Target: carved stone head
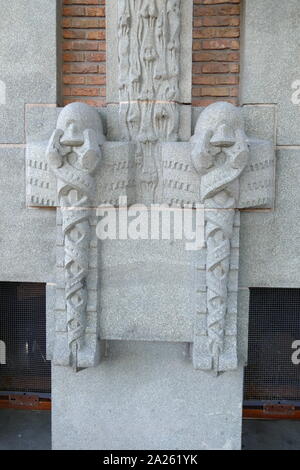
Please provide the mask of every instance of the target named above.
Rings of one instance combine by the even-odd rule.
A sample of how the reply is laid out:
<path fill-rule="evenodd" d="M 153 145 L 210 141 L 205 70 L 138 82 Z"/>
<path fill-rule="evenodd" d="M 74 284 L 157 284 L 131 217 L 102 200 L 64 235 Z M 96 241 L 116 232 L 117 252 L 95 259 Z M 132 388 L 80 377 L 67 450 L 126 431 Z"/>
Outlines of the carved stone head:
<path fill-rule="evenodd" d="M 218 102 L 207 107 L 201 114 L 197 122 L 194 135 L 190 141 L 194 144 L 191 159 L 196 170 L 201 177 L 201 192 L 202 200 L 215 194 L 223 189 L 238 178 L 244 169 L 248 161 L 249 155 L 249 150 L 246 136 L 244 130 L 244 123 L 240 108 L 238 108 L 229 103 L 223 102 Z"/>
<path fill-rule="evenodd" d="M 60 140 L 60 144 L 73 147 L 84 145 L 84 131 L 90 129 L 94 131 L 99 145 L 102 145 L 105 140 L 101 119 L 98 112 L 93 108 L 84 103 L 79 103 L 72 103 L 63 108 L 59 116 L 57 123 L 57 129 L 61 129 L 64 133 Z"/>
<path fill-rule="evenodd" d="M 197 171 L 202 175 L 214 167 L 223 165 L 226 159 L 226 155 L 229 156 L 232 149 L 232 154 L 238 153 L 241 159 L 241 154 L 245 161 L 248 157 L 248 151 L 247 138 L 244 131 L 244 123 L 240 108 L 236 107 L 229 103 L 223 102 L 218 102 L 207 107 L 200 115 L 196 124 L 195 133 L 191 140 L 194 144 L 192 155 L 192 160 Z M 237 155 L 231 163 L 235 166 Z"/>
<path fill-rule="evenodd" d="M 83 103 L 71 103 L 64 108 L 59 115 L 56 128 L 50 140 L 47 151 L 48 160 L 53 168 L 61 168 L 66 161 L 75 168 L 92 172 L 96 168 L 101 157 L 101 146 L 105 140 L 101 118 L 95 109 Z"/>

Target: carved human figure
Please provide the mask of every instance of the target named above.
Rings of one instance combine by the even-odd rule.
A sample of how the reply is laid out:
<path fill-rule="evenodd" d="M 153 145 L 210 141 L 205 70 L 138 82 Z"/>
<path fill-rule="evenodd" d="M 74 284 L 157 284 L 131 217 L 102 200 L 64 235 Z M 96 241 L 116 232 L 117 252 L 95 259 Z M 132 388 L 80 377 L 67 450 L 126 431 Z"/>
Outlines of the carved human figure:
<path fill-rule="evenodd" d="M 224 348 L 225 323 L 227 310 L 228 277 L 230 265 L 231 242 L 235 212 L 239 197 L 239 177 L 247 165 L 249 154 L 249 150 L 245 133 L 243 120 L 240 109 L 228 103 L 216 103 L 206 108 L 199 117 L 194 134 L 191 140 L 194 144 L 191 157 L 195 168 L 201 178 L 200 185 L 200 192 L 201 200 L 205 207 L 205 237 L 207 253 L 206 262 L 207 310 L 207 332 L 209 339 L 209 348 L 213 363 L 213 368 L 217 373 L 219 369 L 219 358 Z"/>
<path fill-rule="evenodd" d="M 64 261 L 65 279 L 65 294 L 67 317 L 68 339 L 71 361 L 76 369 L 77 366 L 77 353 L 84 344 L 86 324 L 86 311 L 88 299 L 87 278 L 88 272 L 90 237 L 90 225 L 91 207 L 94 201 L 95 183 L 93 175 L 101 158 L 101 146 L 105 141 L 101 120 L 96 110 L 83 103 L 72 103 L 64 108 L 60 114 L 57 122 L 57 126 L 49 142 L 47 150 L 47 158 L 51 168 L 57 179 L 58 202 L 62 212 L 65 257 Z"/>

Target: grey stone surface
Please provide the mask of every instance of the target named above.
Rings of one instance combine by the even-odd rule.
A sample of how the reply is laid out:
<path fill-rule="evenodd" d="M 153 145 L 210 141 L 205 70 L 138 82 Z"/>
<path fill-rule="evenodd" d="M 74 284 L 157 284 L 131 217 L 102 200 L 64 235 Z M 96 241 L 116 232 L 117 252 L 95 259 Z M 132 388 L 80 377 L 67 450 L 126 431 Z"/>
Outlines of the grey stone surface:
<path fill-rule="evenodd" d="M 193 332 L 195 296 L 195 260 L 199 255 L 192 251 L 185 251 L 185 241 L 172 241 L 164 240 L 154 241 L 142 240 L 114 241 L 107 240 L 100 243 L 101 277 L 100 302 L 101 308 L 100 322 L 101 328 L 100 337 L 108 339 L 113 339 L 171 341 L 193 341 Z"/>
<path fill-rule="evenodd" d="M 239 449 L 241 444 L 241 429 L 243 369 L 222 374 L 217 379 L 203 372 L 194 370 L 188 356 L 188 346 L 181 344 L 150 343 L 144 342 L 109 342 L 107 346 L 107 356 L 101 365 L 95 369 L 87 369 L 75 375 L 69 368 L 53 367 L 52 374 L 53 398 L 53 419 L 52 424 L 54 449 L 91 449 L 95 450 L 162 449 L 180 450 Z M 66 390 L 72 391 L 66 395 Z"/>
<path fill-rule="evenodd" d="M 56 286 L 54 283 L 50 284 L 50 283 L 46 285 L 46 352 L 47 360 L 52 360 L 55 340 L 55 313 L 56 291 Z"/>
<path fill-rule="evenodd" d="M 242 113 L 244 118 L 245 126 L 245 130 L 247 135 L 255 139 L 267 140 L 276 145 L 276 134 L 277 130 L 276 125 L 276 105 L 270 104 L 272 105 L 244 105 L 242 108 Z"/>
<path fill-rule="evenodd" d="M 278 150 L 277 155 L 275 211 L 241 213 L 240 272 L 240 287 L 300 287 L 299 253 L 300 239 L 299 215 L 300 199 L 299 185 L 300 175 L 300 152 L 296 149 L 289 150 Z"/>
<path fill-rule="evenodd" d="M 1 262 L 0 281 L 37 282 L 54 282 L 55 276 L 55 211 L 48 209 L 44 210 L 36 209 L 27 209 L 25 205 L 25 160 L 24 149 L 16 148 L 5 149 L 1 147 L 0 152 L 0 198 L 1 202 L 0 235 L 0 254 Z"/>
<path fill-rule="evenodd" d="M 5 104 L 0 104 L 0 143 L 24 143 L 24 131 L 25 127 L 24 114 L 25 104 L 40 103 L 57 103 L 57 97 L 57 44 L 57 12 L 60 7 L 60 1 L 54 0 L 17 0 L 13 2 L 1 0 L 0 5 L 1 16 L 0 25 L 1 58 L 0 65 L 0 78 L 6 86 L 6 97 Z"/>
<path fill-rule="evenodd" d="M 209 283 L 209 276 L 205 264 L 206 251 L 202 248 L 199 252 L 187 251 L 185 238 L 182 243 L 171 241 L 104 241 L 99 243 L 96 237 L 97 216 L 90 208 L 102 204 L 118 206 L 120 196 L 127 196 L 129 204 L 137 201 L 138 191 L 136 172 L 139 167 L 134 158 L 137 142 L 105 142 L 102 123 L 96 110 L 80 103 L 74 103 L 62 109 L 54 108 L 30 109 L 28 113 L 28 143 L 26 151 L 27 169 L 27 205 L 32 206 L 59 206 L 63 209 L 58 212 L 57 250 L 56 341 L 49 337 L 48 341 L 55 364 L 66 365 L 72 362 L 68 345 L 75 341 L 69 338 L 81 330 L 89 341 L 81 351 L 82 358 L 79 367 L 97 364 L 99 348 L 97 338 L 119 340 L 138 340 L 194 342 L 194 362 L 197 369 L 212 369 L 211 355 L 208 351 L 208 333 L 211 329 L 209 312 L 210 306 L 206 299 L 206 287 Z M 216 103 L 199 115 L 192 142 L 161 142 L 157 148 L 157 166 L 159 170 L 158 201 L 177 206 L 204 203 L 208 222 L 222 224 L 225 233 L 232 233 L 231 248 L 220 246 L 222 253 L 219 261 L 228 263 L 227 281 L 222 296 L 222 303 L 225 313 L 220 322 L 221 334 L 225 341 L 219 364 L 220 370 L 237 368 L 237 312 L 239 229 L 238 211 L 234 217 L 234 209 L 269 205 L 273 198 L 273 166 L 265 164 L 274 160 L 273 143 L 246 137 L 241 110 L 227 103 Z M 80 259 L 80 277 L 78 287 L 86 300 L 80 303 L 80 320 L 76 321 L 76 331 L 70 333 L 70 319 L 76 310 L 68 297 L 78 293 L 67 288 L 73 279 L 67 264 Z M 245 111 L 247 126 L 254 134 L 264 109 L 248 107 Z M 226 201 L 222 212 L 211 209 L 221 208 L 213 198 L 227 186 L 232 192 L 229 207 Z M 81 226 L 79 239 L 69 236 L 82 222 L 84 208 L 91 223 L 88 229 Z M 109 134 L 114 127 L 118 138 L 118 128 L 111 117 L 116 110 L 115 105 L 110 105 L 107 126 Z M 274 114 L 266 114 L 270 121 L 267 135 L 273 139 Z M 70 187 L 81 194 L 80 199 L 69 201 L 68 196 Z M 220 153 L 229 157 L 223 161 L 224 171 L 220 172 L 220 165 L 214 163 Z M 215 294 L 221 295 L 215 284 L 214 277 L 211 289 Z M 185 130 L 187 138 L 190 122 L 186 119 Z M 93 166 L 82 166 L 85 161 Z M 239 177 L 241 186 L 235 185 Z M 216 223 L 213 214 L 218 216 Z M 91 355 L 93 349 L 98 352 Z"/>
<path fill-rule="evenodd" d="M 113 104 L 119 103 L 119 94 L 118 77 L 119 73 L 118 54 L 118 41 L 116 37 L 117 32 L 118 28 L 118 0 L 112 0 L 107 2 L 106 9 L 106 38 L 107 46 L 106 65 L 107 80 L 106 93 L 106 98 L 108 105 Z"/>
<path fill-rule="evenodd" d="M 57 120 L 63 108 L 51 108 L 41 107 L 26 108 L 26 139 L 27 143 L 26 148 L 26 203 L 28 207 L 52 207 L 57 205 L 56 188 L 56 182 L 54 174 L 51 172 L 46 158 L 46 151 L 49 140 L 56 126 Z M 124 189 L 128 183 L 130 176 L 130 171 L 128 167 L 128 163 L 133 152 L 132 144 L 107 142 L 103 146 L 103 158 L 100 163 L 101 168 L 96 176 L 97 180 L 97 205 L 105 202 L 115 203 L 120 196 L 124 195 Z M 117 136 L 118 122 L 113 119 L 109 120 L 108 124 L 109 128 L 108 131 L 110 140 L 116 140 L 112 135 Z M 99 114 L 103 125 L 103 133 L 107 131 L 107 114 L 106 109 L 98 109 Z M 128 200 L 132 199 L 130 188 L 127 192 Z M 109 111 L 108 115 L 111 116 Z"/>
<path fill-rule="evenodd" d="M 113 104 L 108 104 L 107 109 L 107 139 L 110 141 L 118 141 L 122 140 L 123 134 L 122 130 L 120 126 L 119 105 Z M 179 121 L 178 140 L 181 141 L 188 141 L 191 136 L 191 118 L 192 110 L 191 106 L 179 105 L 179 115 L 180 123 Z"/>
<path fill-rule="evenodd" d="M 284 2 L 271 0 L 244 0 L 244 25 L 243 52 L 241 88 L 241 104 L 277 104 L 278 134 L 278 145 L 300 145 L 299 124 L 299 105 L 292 104 L 292 95 L 296 90 L 292 88 L 293 81 L 300 79 L 300 64 L 295 58 L 298 54 L 300 43 L 300 25 L 298 19 L 300 12 L 300 4 L 298 0 L 288 0 Z"/>

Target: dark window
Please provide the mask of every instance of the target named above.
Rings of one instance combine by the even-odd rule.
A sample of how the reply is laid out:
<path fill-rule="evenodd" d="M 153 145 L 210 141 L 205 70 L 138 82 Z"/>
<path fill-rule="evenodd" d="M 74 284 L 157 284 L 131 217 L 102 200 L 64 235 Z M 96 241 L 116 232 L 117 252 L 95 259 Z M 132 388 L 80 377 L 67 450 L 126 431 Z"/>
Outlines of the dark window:
<path fill-rule="evenodd" d="M 263 401 L 270 400 L 280 401 L 285 400 L 300 401 L 300 365 L 294 364 L 292 360 L 292 354 L 297 351 L 293 347 L 294 342 L 300 339 L 300 289 L 282 288 L 251 288 L 250 293 L 249 326 L 248 363 L 245 372 L 245 378 L 244 397 L 246 401 L 258 400 Z"/>
<path fill-rule="evenodd" d="M 0 340 L 6 344 L 6 364 L 0 364 L 0 392 L 21 392 L 50 393 L 51 383 L 51 362 L 46 360 L 46 284 L 32 283 L 22 283 L 0 282 Z"/>

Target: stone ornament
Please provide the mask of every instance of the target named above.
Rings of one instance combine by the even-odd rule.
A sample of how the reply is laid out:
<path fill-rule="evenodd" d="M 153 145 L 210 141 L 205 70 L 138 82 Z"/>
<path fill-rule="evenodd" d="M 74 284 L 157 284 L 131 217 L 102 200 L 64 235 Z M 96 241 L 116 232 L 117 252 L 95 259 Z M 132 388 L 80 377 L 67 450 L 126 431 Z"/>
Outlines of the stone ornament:
<path fill-rule="evenodd" d="M 205 225 L 205 246 L 199 251 L 194 252 L 194 259 L 196 286 L 188 288 L 195 296 L 189 307 L 184 309 L 179 332 L 167 329 L 167 322 L 161 319 L 166 328 L 156 336 L 146 324 L 135 328 L 134 311 L 124 309 L 121 298 L 117 301 L 104 296 L 105 304 L 101 303 L 103 287 L 100 280 L 107 267 L 101 265 L 95 224 L 94 209 L 103 202 L 117 206 L 119 196 L 129 196 L 130 204 L 138 203 L 137 193 L 131 189 L 136 185 L 135 156 L 135 145 L 128 143 L 106 142 L 103 133 L 102 123 L 97 111 L 85 105 L 73 103 L 60 112 L 55 129 L 48 144 L 46 158 L 51 170 L 48 177 L 56 179 L 58 215 L 57 219 L 59 238 L 57 246 L 58 262 L 57 300 L 56 305 L 57 326 L 53 361 L 60 365 L 73 365 L 76 370 L 98 364 L 100 357 L 100 330 L 102 340 L 118 339 L 160 341 L 185 341 L 193 344 L 193 363 L 195 368 L 218 373 L 238 367 L 237 341 L 239 230 L 239 208 L 249 206 L 264 207 L 272 202 L 274 153 L 271 143 L 248 138 L 245 133 L 242 110 L 227 103 L 216 103 L 206 108 L 199 116 L 191 142 L 163 142 L 158 146 L 156 157 L 160 167 L 159 183 L 162 188 L 161 202 L 174 206 L 203 204 Z M 109 285 L 105 292 L 114 292 Z M 194 317 L 194 328 L 189 328 Z"/>
<path fill-rule="evenodd" d="M 139 201 L 149 203 L 157 201 L 156 193 L 159 182 L 159 164 L 157 160 L 158 142 L 165 141 L 177 141 L 179 128 L 179 68 L 181 19 L 180 14 L 181 0 L 118 0 L 119 71 L 120 119 L 120 125 L 124 140 L 136 142 L 136 179 L 137 197 Z"/>
<path fill-rule="evenodd" d="M 83 103 L 74 103 L 65 107 L 58 119 L 56 128 L 52 135 L 47 150 L 47 159 L 51 169 L 57 178 L 57 198 L 59 203 L 62 219 L 62 228 L 64 243 L 64 261 L 65 299 L 67 322 L 68 344 L 70 355 L 70 362 L 76 370 L 78 366 L 78 353 L 84 345 L 87 320 L 88 289 L 87 280 L 89 269 L 89 250 L 91 238 L 91 206 L 94 206 L 96 189 L 94 175 L 102 156 L 101 147 L 105 140 L 99 115 L 94 109 Z"/>
<path fill-rule="evenodd" d="M 246 136 L 242 109 L 220 102 L 209 106 L 201 112 L 191 139 L 191 108 L 184 103 L 187 74 L 182 69 L 185 63 L 183 55 L 187 48 L 187 24 L 191 18 L 192 0 L 117 0 L 118 62 L 118 116 L 114 104 L 101 111 L 84 104 L 74 103 L 62 109 L 48 109 L 38 116 L 36 124 L 28 127 L 40 130 L 40 139 L 35 130 L 27 139 L 27 202 L 29 206 L 57 207 L 57 271 L 53 362 L 58 365 L 72 365 L 76 370 L 97 365 L 100 360 L 100 340 L 133 340 L 185 342 L 193 344 L 192 352 L 194 368 L 218 373 L 238 367 L 238 289 L 240 208 L 272 208 L 274 191 L 274 150 L 272 142 Z M 100 243 L 96 235 L 96 208 L 102 204 L 117 207 L 125 197 L 128 205 L 159 203 L 175 207 L 200 207 L 204 212 L 205 246 L 197 251 L 186 253 L 182 244 L 148 240 L 133 241 L 105 240 Z M 119 141 L 107 141 L 104 135 L 101 115 L 105 118 L 109 136 L 120 136 Z M 33 109 L 32 114 L 42 111 Z"/>
<path fill-rule="evenodd" d="M 244 124 L 240 110 L 229 103 L 216 103 L 206 108 L 200 116 L 196 125 L 195 134 L 191 140 L 194 144 L 191 157 L 195 168 L 200 178 L 200 196 L 205 208 L 206 276 L 207 344 L 210 356 L 209 367 L 217 373 L 225 367 L 220 364 L 220 357 L 224 350 L 226 317 L 228 306 L 228 281 L 230 268 L 231 246 L 236 209 L 239 201 L 239 178 L 249 161 L 249 147 L 244 130 Z M 194 363 L 196 368 L 201 368 L 202 358 L 194 353 Z M 197 345 L 194 345 L 194 351 L 197 351 Z M 237 357 L 234 365 L 237 367 Z"/>

